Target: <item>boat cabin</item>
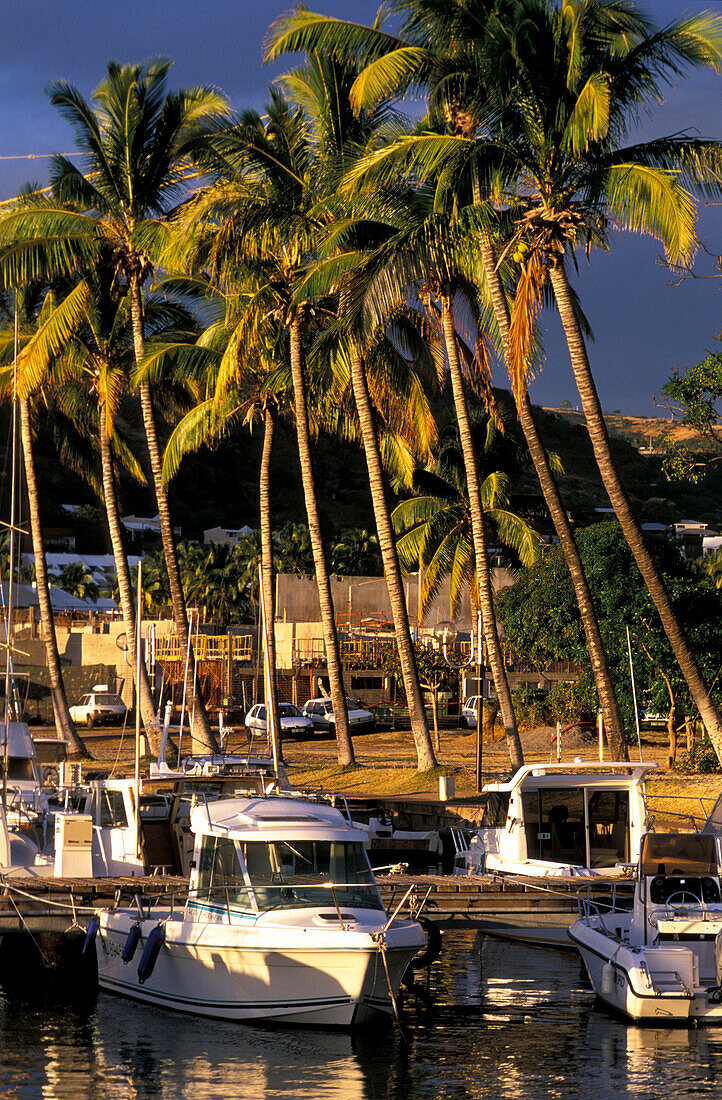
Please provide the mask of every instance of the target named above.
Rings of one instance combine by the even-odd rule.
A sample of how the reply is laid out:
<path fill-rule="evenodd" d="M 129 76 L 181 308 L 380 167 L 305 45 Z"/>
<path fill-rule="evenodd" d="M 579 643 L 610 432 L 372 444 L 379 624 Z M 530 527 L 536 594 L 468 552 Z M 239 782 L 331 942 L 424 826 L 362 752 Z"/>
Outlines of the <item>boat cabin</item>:
<path fill-rule="evenodd" d="M 350 926 L 356 919 L 352 910 L 384 910 L 364 846 L 364 834 L 353 827 L 338 809 L 321 803 L 311 803 L 298 798 L 271 797 L 252 799 L 232 799 L 196 805 L 191 814 L 191 827 L 195 840 L 187 914 L 192 918 L 235 923 L 259 919 L 272 912 L 277 922 L 281 910 L 318 909 L 311 921 L 322 927 L 330 922 Z"/>
<path fill-rule="evenodd" d="M 642 840 L 634 915 L 630 935 L 633 942 L 647 943 L 696 939 L 710 942 L 709 970 L 713 970 L 715 940 L 721 926 L 722 912 L 718 907 L 722 901 L 719 838 L 712 833 L 647 833 Z"/>
<path fill-rule="evenodd" d="M 13 805 L 38 807 L 38 800 L 42 787 L 42 776 L 39 768 L 35 746 L 26 722 L 10 721 L 7 747 L 5 743 L 5 722 L 0 723 L 0 782 L 2 782 L 2 774 L 7 758 L 7 774 L 8 808 L 12 809 Z"/>
<path fill-rule="evenodd" d="M 458 852 L 455 858 L 455 874 L 502 872 L 536 876 L 608 874 L 617 867 L 635 865 L 646 820 L 644 777 L 655 765 L 635 765 L 624 762 L 600 762 L 573 764 L 525 765 L 508 782 L 487 784 L 482 791 L 483 814 L 480 827 L 466 850 Z"/>

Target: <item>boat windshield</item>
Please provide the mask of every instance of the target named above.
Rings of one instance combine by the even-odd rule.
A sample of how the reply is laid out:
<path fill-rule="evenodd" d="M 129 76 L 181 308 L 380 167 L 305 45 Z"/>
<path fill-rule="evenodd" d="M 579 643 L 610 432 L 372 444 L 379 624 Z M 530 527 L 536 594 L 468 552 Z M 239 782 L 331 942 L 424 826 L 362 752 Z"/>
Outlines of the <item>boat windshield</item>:
<path fill-rule="evenodd" d="M 652 876 L 663 875 L 718 875 L 715 837 L 710 835 L 674 833 L 676 834 L 648 834 L 643 837 L 640 865 L 642 875 Z"/>
<path fill-rule="evenodd" d="M 369 909 L 383 908 L 366 854 L 361 843 L 323 840 L 265 841 L 242 841 L 209 836 L 203 838 L 198 879 L 198 896 L 211 900 L 220 892 L 219 901 L 253 907 L 253 901 L 260 911 L 282 909 L 338 906 Z M 245 867 L 251 884 L 250 891 L 243 873 Z"/>

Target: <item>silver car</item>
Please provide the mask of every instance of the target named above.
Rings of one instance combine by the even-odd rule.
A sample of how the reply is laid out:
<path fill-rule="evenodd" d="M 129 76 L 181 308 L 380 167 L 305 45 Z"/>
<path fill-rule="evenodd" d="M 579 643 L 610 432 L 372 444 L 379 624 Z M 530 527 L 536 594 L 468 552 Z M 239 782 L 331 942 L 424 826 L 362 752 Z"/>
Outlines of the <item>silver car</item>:
<path fill-rule="evenodd" d="M 282 736 L 292 736 L 305 737 L 313 735 L 315 731 L 314 723 L 302 714 L 295 705 L 288 703 L 279 703 L 279 713 Z M 257 703 L 248 712 L 245 719 L 245 725 L 249 731 L 265 734 L 267 729 L 266 708 L 265 703 Z"/>

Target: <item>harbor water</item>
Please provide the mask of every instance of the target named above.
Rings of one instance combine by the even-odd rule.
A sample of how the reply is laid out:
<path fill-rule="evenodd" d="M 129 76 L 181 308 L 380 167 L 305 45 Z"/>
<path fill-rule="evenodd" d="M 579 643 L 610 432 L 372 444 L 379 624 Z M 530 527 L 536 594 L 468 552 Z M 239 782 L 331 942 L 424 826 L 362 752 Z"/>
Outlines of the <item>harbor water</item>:
<path fill-rule="evenodd" d="M 469 930 L 444 932 L 444 951 L 429 972 L 418 973 L 416 986 L 404 996 L 403 1031 L 394 1025 L 354 1033 L 236 1025 L 165 1012 L 101 993 L 92 1005 L 5 993 L 0 996 L 0 1098 L 67 1098 L 71 1100 L 119 1100 L 127 1098 L 255 1100 L 337 1100 L 474 1100 L 478 1098 L 579 1098 L 634 1097 L 638 1100 L 717 1096 L 722 1075 L 722 1029 L 682 1030 L 631 1026 L 607 1014 L 596 1002 L 577 955 L 511 946 Z"/>

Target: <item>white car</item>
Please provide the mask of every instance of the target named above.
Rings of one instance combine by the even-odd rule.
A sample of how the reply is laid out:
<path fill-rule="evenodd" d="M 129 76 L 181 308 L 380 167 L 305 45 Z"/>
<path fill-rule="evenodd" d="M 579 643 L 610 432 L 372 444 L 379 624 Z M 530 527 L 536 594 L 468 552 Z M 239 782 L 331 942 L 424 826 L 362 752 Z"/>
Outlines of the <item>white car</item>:
<path fill-rule="evenodd" d="M 91 728 L 96 724 L 105 724 L 120 723 L 125 720 L 128 708 L 119 694 L 109 691 L 107 685 L 95 685 L 90 693 L 85 694 L 78 703 L 70 707 L 70 716 L 74 723 Z"/>
<path fill-rule="evenodd" d="M 314 723 L 302 714 L 295 705 L 288 703 L 279 703 L 279 713 L 282 736 L 294 735 L 301 737 L 313 735 L 315 731 Z M 254 705 L 248 712 L 245 719 L 245 725 L 249 731 L 265 733 L 267 728 L 266 711 L 266 704 L 260 703 Z"/>
<path fill-rule="evenodd" d="M 307 700 L 302 709 L 302 714 L 311 720 L 317 731 L 335 733 L 335 720 L 332 703 L 330 697 Z M 360 707 L 358 702 L 347 697 L 348 718 L 351 731 L 355 733 L 372 732 L 375 728 L 375 718 L 372 712 Z"/>
<path fill-rule="evenodd" d="M 461 713 L 461 725 L 469 729 L 473 729 L 477 728 L 478 719 L 479 699 L 482 697 L 474 696 L 467 699 L 464 704 Z"/>

